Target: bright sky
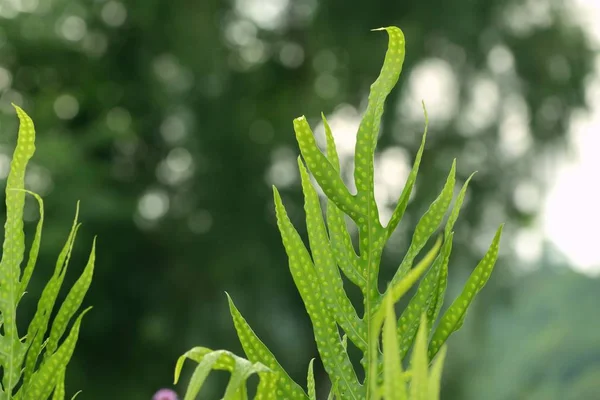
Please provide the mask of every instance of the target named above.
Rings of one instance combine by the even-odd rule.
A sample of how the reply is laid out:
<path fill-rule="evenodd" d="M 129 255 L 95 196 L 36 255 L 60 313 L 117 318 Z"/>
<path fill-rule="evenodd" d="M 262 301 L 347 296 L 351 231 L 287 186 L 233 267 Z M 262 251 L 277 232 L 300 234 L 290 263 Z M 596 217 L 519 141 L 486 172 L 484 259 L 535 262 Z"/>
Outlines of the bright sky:
<path fill-rule="evenodd" d="M 574 118 L 570 134 L 576 153 L 575 159 L 567 161 L 561 168 L 546 201 L 542 222 L 545 234 L 570 260 L 576 269 L 589 273 L 600 273 L 600 105 L 600 55 L 596 63 L 596 77 L 589 83 L 587 97 L 592 111 L 586 115 L 580 115 Z M 572 0 L 580 9 L 578 16 L 588 28 L 591 36 L 600 47 L 600 3 L 596 0 Z"/>

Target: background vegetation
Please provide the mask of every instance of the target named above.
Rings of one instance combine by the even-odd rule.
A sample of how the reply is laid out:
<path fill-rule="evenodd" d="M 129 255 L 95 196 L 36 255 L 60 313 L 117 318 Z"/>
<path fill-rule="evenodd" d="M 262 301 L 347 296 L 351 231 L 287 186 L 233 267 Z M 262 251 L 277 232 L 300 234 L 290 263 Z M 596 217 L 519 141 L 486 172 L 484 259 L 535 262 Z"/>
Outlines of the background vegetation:
<path fill-rule="evenodd" d="M 567 273 L 550 273 L 544 268 L 523 280 L 519 261 L 514 254 L 516 233 L 535 219 L 546 184 L 543 164 L 564 148 L 571 113 L 586 106 L 584 87 L 593 65 L 595 51 L 563 2 L 556 0 L 446 0 L 349 2 L 338 0 L 171 0 L 0 0 L 0 176 L 5 177 L 18 123 L 9 102 L 20 104 L 36 121 L 38 149 L 27 178 L 28 186 L 45 197 L 47 220 L 32 300 L 50 268 L 67 234 L 76 201 L 81 199 L 81 244 L 99 235 L 95 277 L 86 302 L 95 306 L 84 322 L 78 347 L 67 378 L 67 390 L 84 389 L 84 399 L 147 399 L 160 387 L 170 385 L 176 358 L 195 344 L 240 351 L 223 292 L 227 290 L 260 335 L 297 380 L 304 383 L 307 363 L 316 353 L 308 319 L 289 274 L 285 254 L 275 224 L 270 184 L 278 184 L 293 222 L 301 229 L 301 192 L 295 170 L 296 149 L 291 120 L 304 113 L 315 125 L 321 111 L 327 114 L 338 140 L 354 136 L 358 113 L 364 111 L 368 87 L 378 74 L 387 41 L 369 29 L 389 25 L 401 26 L 407 38 L 407 56 L 400 82 L 387 104 L 378 156 L 380 205 L 396 199 L 421 138 L 421 99 L 427 101 L 431 124 L 419 182 L 402 226 L 413 226 L 441 186 L 451 158 L 458 157 L 458 178 L 463 181 L 473 169 L 477 171 L 456 231 L 450 290 L 459 288 L 500 222 L 507 221 L 500 260 L 495 273 L 468 316 L 464 329 L 451 340 L 445 371 L 443 399 L 494 398 L 568 398 L 557 393 L 598 393 L 599 336 L 570 330 L 570 322 L 594 330 L 591 322 L 577 319 L 572 310 L 590 303 L 579 299 L 597 292 L 598 281 Z M 392 274 L 412 232 L 402 231 L 395 238 L 397 245 L 386 254 L 382 274 Z M 73 259 L 84 267 L 87 247 L 77 246 Z M 28 230 L 34 227 L 36 208 L 30 203 Z M 461 379 L 476 370 L 478 379 Z M 479 346 L 468 351 L 466 343 Z"/>

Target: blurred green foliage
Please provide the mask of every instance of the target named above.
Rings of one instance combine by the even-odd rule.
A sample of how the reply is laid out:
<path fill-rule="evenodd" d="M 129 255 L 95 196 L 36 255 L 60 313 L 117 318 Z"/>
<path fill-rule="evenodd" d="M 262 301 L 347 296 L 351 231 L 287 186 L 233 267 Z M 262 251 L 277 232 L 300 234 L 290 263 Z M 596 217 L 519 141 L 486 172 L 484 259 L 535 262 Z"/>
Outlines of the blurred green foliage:
<path fill-rule="evenodd" d="M 489 334 L 485 350 L 478 355 L 480 361 L 472 371 L 473 382 L 469 389 L 469 399 L 478 399 L 482 393 L 486 393 L 486 398 L 491 400 L 512 399 L 534 400 L 591 399 L 598 397 L 600 376 L 600 328 L 591 315 L 597 314 L 599 283 L 598 278 L 592 279 L 563 267 L 553 269 L 543 268 L 514 284 L 513 309 L 494 312 L 486 325 Z"/>
<path fill-rule="evenodd" d="M 363 112 L 369 85 L 380 67 L 380 60 L 366 55 L 383 54 L 386 44 L 369 29 L 390 25 L 401 26 L 407 38 L 407 58 L 400 83 L 387 104 L 379 150 L 379 169 L 398 159 L 409 166 L 418 147 L 422 125 L 421 98 L 427 102 L 431 121 L 428 144 L 421 168 L 422 180 L 406 213 L 404 226 L 413 226 L 440 187 L 451 159 L 458 157 L 458 183 L 476 170 L 455 239 L 452 265 L 465 265 L 454 273 L 448 290 L 459 289 L 500 222 L 507 221 L 506 239 L 530 222 L 538 210 L 544 183 L 536 166 L 563 145 L 570 114 L 584 105 L 584 83 L 594 59 L 587 39 L 559 0 L 448 0 L 349 2 L 340 0 L 201 0 L 38 0 L 0 0 L 0 176 L 5 176 L 16 125 L 10 100 L 24 107 L 36 123 L 38 134 L 36 159 L 26 178 L 29 188 L 45 196 L 46 219 L 38 279 L 30 287 L 40 289 L 56 249 L 68 231 L 74 205 L 80 198 L 83 244 L 99 235 L 96 277 L 88 296 L 94 310 L 87 316 L 66 388 L 83 388 L 86 400 L 110 397 L 147 400 L 158 387 L 170 385 L 176 356 L 198 343 L 239 352 L 223 291 L 228 290 L 261 336 L 297 380 L 304 379 L 306 362 L 316 354 L 309 323 L 286 267 L 286 258 L 275 224 L 270 184 L 278 184 L 293 223 L 302 218 L 298 175 L 294 175 L 295 149 L 291 120 L 299 115 L 327 114 L 335 133 L 344 126 L 332 122 Z M 469 318 L 485 318 L 490 304 L 508 298 L 512 244 L 507 239 L 497 272 Z M 452 351 L 451 342 L 444 387 L 448 398 L 461 398 L 462 383 L 458 370 L 475 359 Z M 382 274 L 389 279 L 412 234 L 401 229 L 383 260 Z M 75 246 L 74 262 L 85 260 L 86 247 Z M 36 206 L 29 202 L 25 217 L 34 222 Z M 296 347 L 285 345 L 292 336 Z M 404 183 L 400 176 L 388 180 Z"/>

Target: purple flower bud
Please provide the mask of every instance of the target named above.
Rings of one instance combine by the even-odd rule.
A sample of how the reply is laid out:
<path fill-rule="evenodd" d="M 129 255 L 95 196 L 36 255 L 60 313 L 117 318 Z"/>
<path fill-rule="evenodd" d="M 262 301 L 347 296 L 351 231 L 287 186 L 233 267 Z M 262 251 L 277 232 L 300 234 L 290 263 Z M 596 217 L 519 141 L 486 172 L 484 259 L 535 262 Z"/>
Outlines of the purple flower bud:
<path fill-rule="evenodd" d="M 170 389 L 163 388 L 156 392 L 153 397 L 152 400 L 178 400 L 178 398 L 177 393 Z"/>

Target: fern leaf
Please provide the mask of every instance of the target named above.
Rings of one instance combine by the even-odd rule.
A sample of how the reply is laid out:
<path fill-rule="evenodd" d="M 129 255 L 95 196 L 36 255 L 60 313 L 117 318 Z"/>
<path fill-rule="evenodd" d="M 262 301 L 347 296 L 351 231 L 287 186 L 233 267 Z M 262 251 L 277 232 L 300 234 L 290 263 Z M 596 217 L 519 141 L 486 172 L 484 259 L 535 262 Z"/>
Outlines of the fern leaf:
<path fill-rule="evenodd" d="M 314 360 L 314 358 L 310 360 L 307 377 L 307 382 L 308 394 L 309 400 L 316 400 L 316 395 L 315 380 L 313 368 Z"/>
<path fill-rule="evenodd" d="M 450 307 L 442 317 L 438 326 L 434 333 L 429 346 L 429 358 L 432 359 L 437 353 L 442 345 L 453 332 L 460 328 L 464 319 L 468 307 L 477 293 L 484 287 L 491 274 L 498 256 L 499 244 L 502 232 L 503 226 L 502 224 L 497 231 L 491 245 L 486 254 L 477 266 L 469 278 L 461 294 L 455 300 Z"/>
<path fill-rule="evenodd" d="M 420 320 L 421 314 L 427 311 L 430 307 L 432 301 L 437 293 L 437 284 L 439 275 L 443 265 L 447 265 L 449 259 L 452 243 L 453 234 L 450 232 L 450 236 L 445 239 L 441 250 L 430 268 L 418 287 L 417 291 L 405 309 L 397 323 L 397 328 L 400 348 L 399 351 L 402 359 L 406 356 L 420 325 Z"/>
<path fill-rule="evenodd" d="M 20 266 L 24 258 L 25 246 L 23 227 L 23 213 L 25 200 L 24 181 L 26 167 L 35 150 L 35 131 L 33 122 L 25 112 L 14 104 L 20 122 L 17 143 L 10 166 L 6 189 L 6 210 L 7 214 L 2 256 L 0 263 L 0 312 L 3 318 L 3 328 L 4 334 L 0 343 L 0 349 L 3 372 L 2 386 L 9 398 L 20 377 L 25 350 L 25 346 L 20 341 L 16 321 L 16 308 L 21 295 L 19 278 L 21 273 Z"/>
<path fill-rule="evenodd" d="M 33 196 L 36 200 L 38 204 L 40 216 L 37 225 L 33 241 L 29 253 L 28 261 L 21 278 L 19 293 L 24 294 L 34 270 L 39 252 L 41 241 L 41 237 L 44 219 L 44 207 L 42 198 L 37 194 L 27 190 L 25 192 Z"/>
<path fill-rule="evenodd" d="M 366 288 L 366 280 L 359 267 L 359 259 L 355 252 L 350 235 L 348 231 L 343 213 L 332 200 L 328 199 L 327 206 L 327 225 L 329 232 L 332 251 L 336 262 L 347 278 L 364 292 Z M 337 173 L 340 171 L 339 160 L 330 126 L 322 113 L 322 118 L 325 129 L 327 148 L 327 158 L 334 167 Z"/>
<path fill-rule="evenodd" d="M 422 314 L 420 326 L 415 340 L 415 344 L 411 360 L 411 369 L 412 375 L 410 391 L 410 396 L 411 400 L 428 400 L 429 387 L 428 370 L 428 366 L 429 362 L 427 356 L 427 338 L 429 330 L 427 327 L 427 320 L 425 314 Z"/>
<path fill-rule="evenodd" d="M 447 347 L 444 345 L 439 352 L 436 357 L 430 370 L 429 379 L 429 395 L 428 400 L 440 400 L 441 383 L 442 372 L 443 366 L 445 359 Z"/>
<path fill-rule="evenodd" d="M 277 394 L 277 398 L 302 399 L 308 399 L 308 397 L 302 388 L 295 382 L 291 379 L 287 373 L 281 366 L 271 352 L 258 337 L 250 327 L 236 307 L 229 295 L 227 294 L 230 310 L 239 339 L 246 355 L 251 362 L 259 362 L 275 373 L 277 377 L 276 388 L 272 393 Z M 263 397 L 266 399 L 276 397 Z"/>
<path fill-rule="evenodd" d="M 315 270 L 320 283 L 320 287 L 326 302 L 337 322 L 348 336 L 361 350 L 366 351 L 367 347 L 365 326 L 357 315 L 355 310 L 345 292 L 343 286 L 343 282 L 331 250 L 324 223 L 317 192 L 312 185 L 307 171 L 299 158 L 298 163 L 301 174 L 302 185 L 305 196 L 305 208 L 308 234 Z"/>
<path fill-rule="evenodd" d="M 33 375 L 29 381 L 23 386 L 19 392 L 24 392 L 18 397 L 24 400 L 28 399 L 45 400 L 48 398 L 58 383 L 56 372 L 68 365 L 74 350 L 79 334 L 80 327 L 83 317 L 91 308 L 90 306 L 80 314 L 73 325 L 68 336 L 53 355 L 47 359 Z"/>
<path fill-rule="evenodd" d="M 27 331 L 27 341 L 28 347 L 24 372 L 24 379 L 26 383 L 30 379 L 34 372 L 35 367 L 42 350 L 42 344 L 47 330 L 50 317 L 53 308 L 65 275 L 73 245 L 80 225 L 77 220 L 78 216 L 79 208 L 77 208 L 75 218 L 70 232 L 67 241 L 58 257 L 54 272 L 52 276 L 46 285 L 38 302 L 37 309 Z"/>
<path fill-rule="evenodd" d="M 46 347 L 45 358 L 53 353 L 57 347 L 59 341 L 62 337 L 71 318 L 77 311 L 81 305 L 84 297 L 91 283 L 94 269 L 96 239 L 94 239 L 88 262 L 82 274 L 72 287 L 66 298 L 62 304 L 54 320 L 49 338 Z"/>
<path fill-rule="evenodd" d="M 439 226 L 452 200 L 455 181 L 456 161 L 454 160 L 449 174 L 445 184 L 440 194 L 421 218 L 417 224 L 408 250 L 392 280 L 392 285 L 401 280 L 411 267 L 414 260 L 428 240 Z"/>
<path fill-rule="evenodd" d="M 178 381 L 183 364 L 187 358 L 197 362 L 198 364 L 191 378 L 187 388 L 184 400 L 195 400 L 211 370 L 224 370 L 230 372 L 231 376 L 225 391 L 224 400 L 232 400 L 236 399 L 247 398 L 246 391 L 246 381 L 252 374 L 259 374 L 261 381 L 268 375 L 272 373 L 267 367 L 260 363 L 253 363 L 234 354 L 228 351 L 222 350 L 213 350 L 202 347 L 196 347 L 182 355 L 177 361 L 175 373 L 175 384 Z"/>
<path fill-rule="evenodd" d="M 325 301 L 320 286 L 316 271 L 308 251 L 299 235 L 289 219 L 278 192 L 274 187 L 274 194 L 277 220 L 283 243 L 289 258 L 289 266 L 295 283 L 300 293 L 312 322 L 316 341 L 325 369 L 334 382 L 338 383 L 342 399 L 358 399 L 364 397 L 362 387 L 359 383 L 347 354 L 340 341 L 335 319 L 331 316 L 328 309 L 322 306 Z"/>
<path fill-rule="evenodd" d="M 66 372 L 65 368 L 62 368 L 57 374 L 56 380 L 57 380 L 56 386 L 53 393 L 52 400 L 64 400 L 65 398 L 65 382 L 64 384 L 65 376 L 65 372 Z"/>
<path fill-rule="evenodd" d="M 428 325 L 431 333 L 434 327 L 434 324 L 438 317 L 442 307 L 444 299 L 447 283 L 449 258 L 451 251 L 452 243 L 448 243 L 449 247 L 444 255 L 438 275 L 438 279 L 435 285 L 435 291 L 427 311 Z M 445 237 L 448 238 L 452 235 L 452 230 L 460 212 L 466 193 L 469 184 L 475 173 L 472 173 L 462 186 L 444 230 Z"/>
<path fill-rule="evenodd" d="M 399 199 L 386 228 L 386 240 L 389 238 L 397 227 L 403 216 L 407 207 L 418 173 L 425 145 L 428 126 L 428 117 L 424 102 L 422 103 L 425 119 L 425 126 L 420 147 L 415 158 L 413 165 Z"/>
<path fill-rule="evenodd" d="M 303 158 L 306 162 L 310 170 L 315 176 L 320 186 L 328 197 L 333 200 L 340 209 L 347 214 L 356 214 L 353 210 L 355 206 L 354 199 L 344 184 L 336 169 L 318 147 L 313 133 L 305 117 L 304 116 L 294 119 L 293 123 L 297 141 Z"/>
<path fill-rule="evenodd" d="M 406 385 L 403 378 L 404 376 L 402 369 L 400 353 L 398 345 L 398 336 L 396 330 L 396 317 L 393 304 L 389 298 L 385 305 L 386 311 L 386 317 L 383 330 L 383 354 L 384 376 L 384 396 L 385 400 L 407 400 L 407 396 Z"/>

